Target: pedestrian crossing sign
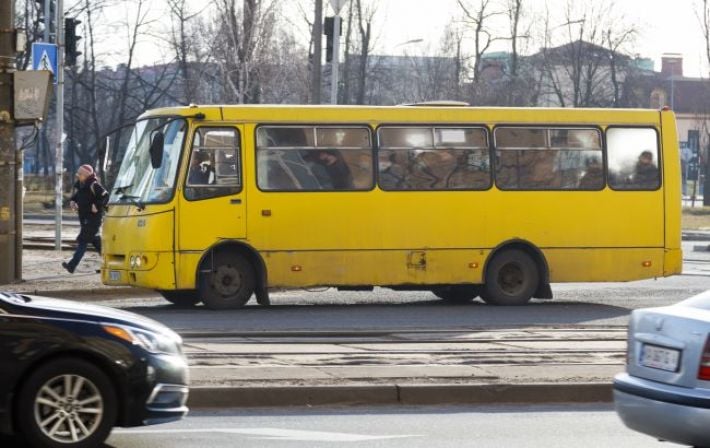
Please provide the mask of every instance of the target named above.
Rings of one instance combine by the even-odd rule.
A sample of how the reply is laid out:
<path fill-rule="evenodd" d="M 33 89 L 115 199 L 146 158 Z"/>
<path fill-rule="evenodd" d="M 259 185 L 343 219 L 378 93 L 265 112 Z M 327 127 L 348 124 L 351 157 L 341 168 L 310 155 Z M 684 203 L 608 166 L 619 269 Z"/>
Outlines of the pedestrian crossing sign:
<path fill-rule="evenodd" d="M 56 44 L 46 43 L 32 43 L 32 70 L 45 70 L 50 71 L 52 75 L 53 83 L 57 84 L 57 48 Z"/>

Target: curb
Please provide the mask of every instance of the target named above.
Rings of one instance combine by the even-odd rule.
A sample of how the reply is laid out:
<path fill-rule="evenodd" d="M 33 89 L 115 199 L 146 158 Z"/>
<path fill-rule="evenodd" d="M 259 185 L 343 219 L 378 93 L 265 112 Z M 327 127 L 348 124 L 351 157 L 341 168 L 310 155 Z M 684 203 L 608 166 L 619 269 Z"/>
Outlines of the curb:
<path fill-rule="evenodd" d="M 214 408 L 349 405 L 432 405 L 455 404 L 541 404 L 564 403 L 595 403 L 612 401 L 612 386 L 611 381 L 607 383 L 571 383 L 485 384 L 468 385 L 454 384 L 430 385 L 413 384 L 399 385 L 329 386 L 194 387 L 190 388 L 188 406 L 192 408 Z"/>

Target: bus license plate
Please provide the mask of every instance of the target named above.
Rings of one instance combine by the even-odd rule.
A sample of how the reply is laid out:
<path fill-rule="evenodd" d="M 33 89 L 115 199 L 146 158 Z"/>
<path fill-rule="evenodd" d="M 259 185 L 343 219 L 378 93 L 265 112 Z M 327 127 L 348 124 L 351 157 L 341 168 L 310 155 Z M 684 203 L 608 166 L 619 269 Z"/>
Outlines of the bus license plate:
<path fill-rule="evenodd" d="M 641 358 L 641 365 L 652 368 L 675 372 L 677 371 L 680 357 L 680 351 L 678 350 L 645 344 L 642 345 Z"/>
<path fill-rule="evenodd" d="M 121 279 L 121 273 L 122 272 L 113 270 L 109 272 L 109 277 L 110 281 L 115 282 L 119 282 Z"/>

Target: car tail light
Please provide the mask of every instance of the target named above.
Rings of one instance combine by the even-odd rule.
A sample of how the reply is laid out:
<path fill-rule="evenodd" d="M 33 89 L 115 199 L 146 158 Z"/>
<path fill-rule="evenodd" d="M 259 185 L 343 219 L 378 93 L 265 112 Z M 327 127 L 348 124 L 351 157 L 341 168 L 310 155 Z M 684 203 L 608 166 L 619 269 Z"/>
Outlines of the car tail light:
<path fill-rule="evenodd" d="M 710 381 L 710 336 L 708 336 L 701 358 L 700 366 L 698 374 L 698 379 Z"/>

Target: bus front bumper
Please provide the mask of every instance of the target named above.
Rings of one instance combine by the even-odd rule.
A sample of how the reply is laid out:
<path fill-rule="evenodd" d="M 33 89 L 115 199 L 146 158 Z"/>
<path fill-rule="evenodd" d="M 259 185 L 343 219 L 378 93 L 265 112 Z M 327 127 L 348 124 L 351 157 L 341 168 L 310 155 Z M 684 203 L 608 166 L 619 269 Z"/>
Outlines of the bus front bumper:
<path fill-rule="evenodd" d="M 172 254 L 153 252 L 143 252 L 127 256 L 105 255 L 104 262 L 101 272 L 102 283 L 108 286 L 133 286 L 154 289 L 175 289 L 175 277 L 174 264 L 172 260 Z"/>

